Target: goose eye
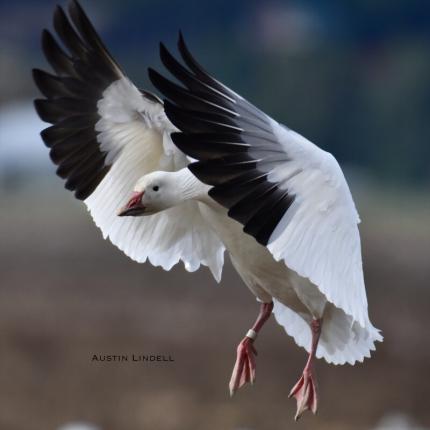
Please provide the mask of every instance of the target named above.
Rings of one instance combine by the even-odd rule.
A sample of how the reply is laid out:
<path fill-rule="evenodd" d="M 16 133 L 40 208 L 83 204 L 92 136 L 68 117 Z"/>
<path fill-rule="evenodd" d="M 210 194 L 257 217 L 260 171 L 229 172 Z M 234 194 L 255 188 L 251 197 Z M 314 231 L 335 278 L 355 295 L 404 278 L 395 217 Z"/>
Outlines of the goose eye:
<path fill-rule="evenodd" d="M 159 189 L 159 185 L 158 187 L 157 185 L 153 187 L 153 191 L 158 191 Z"/>

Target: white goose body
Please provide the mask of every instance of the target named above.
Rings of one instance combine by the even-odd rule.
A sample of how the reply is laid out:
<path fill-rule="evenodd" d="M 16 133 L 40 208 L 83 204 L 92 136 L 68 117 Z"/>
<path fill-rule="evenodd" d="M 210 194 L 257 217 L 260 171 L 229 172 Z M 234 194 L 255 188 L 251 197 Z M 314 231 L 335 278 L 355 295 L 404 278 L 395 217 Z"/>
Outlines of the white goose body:
<path fill-rule="evenodd" d="M 272 310 L 278 322 L 309 355 L 302 377 L 291 392 L 298 402 L 296 419 L 307 409 L 317 411 L 317 394 L 313 364 L 314 356 L 335 364 L 354 363 L 368 357 L 382 337 L 370 322 L 363 276 L 358 214 L 342 171 L 334 157 L 295 132 L 283 126 L 208 74 L 194 59 L 180 34 L 178 45 L 182 64 L 161 43 L 160 52 L 162 63 L 180 85 L 149 69 L 149 76 L 153 84 L 165 97 L 164 102 L 153 94 L 136 88 L 109 53 L 77 1 L 71 0 L 68 17 L 60 6 L 54 12 L 54 27 L 63 48 L 47 29 L 42 32 L 42 48 L 55 73 L 33 70 L 34 79 L 45 98 L 36 100 L 35 107 L 42 120 L 52 124 L 41 133 L 53 162 L 58 165 L 57 174 L 66 180 L 65 186 L 84 202 L 103 235 L 132 259 L 141 263 L 148 261 L 167 270 L 182 261 L 187 271 L 194 271 L 206 265 L 219 283 L 221 278 L 225 248 L 229 252 L 233 264 L 247 286 L 262 303 L 257 321 L 241 343 L 230 386 L 231 392 L 255 378 L 255 360 L 252 343 Z"/>
<path fill-rule="evenodd" d="M 296 343 L 309 351 L 311 336 L 310 322 L 315 318 L 324 320 L 321 336 L 316 354 L 318 358 L 324 358 L 327 362 L 335 364 L 354 363 L 370 356 L 370 351 L 374 349 L 374 342 L 380 339 L 380 335 L 370 322 L 363 328 L 341 309 L 334 306 L 308 278 L 302 277 L 281 261 L 276 261 L 268 249 L 257 242 L 252 236 L 244 234 L 242 225 L 228 216 L 226 210 L 207 196 L 208 187 L 196 179 L 186 167 L 180 171 L 171 174 L 179 195 L 186 201 L 190 196 L 198 203 L 201 213 L 212 229 L 221 240 L 229 254 L 232 263 L 244 282 L 259 301 L 268 303 L 273 299 L 275 303 L 274 314 L 279 324 L 283 326 L 287 333 L 295 339 Z"/>
<path fill-rule="evenodd" d="M 276 262 L 270 252 L 251 237 L 243 233 L 242 225 L 228 217 L 225 209 L 221 207 L 217 208 L 206 204 L 200 204 L 202 213 L 223 243 L 230 256 L 233 265 L 253 294 L 262 302 L 269 302 L 272 298 L 276 298 L 297 312 L 309 313 L 302 303 L 298 298 L 292 283 L 293 272 L 288 269 L 286 265 L 281 262 Z"/>
<path fill-rule="evenodd" d="M 202 213 L 216 233 L 220 237 L 229 253 L 232 264 L 252 293 L 262 302 L 269 302 L 272 298 L 275 304 L 274 309 L 274 314 L 279 324 L 283 326 L 287 333 L 294 338 L 297 344 L 309 351 L 311 343 L 311 331 L 309 324 L 313 318 L 322 319 L 324 322 L 316 356 L 334 364 L 353 364 L 357 361 L 362 361 L 366 357 L 370 357 L 370 351 L 374 349 L 374 342 L 380 339 L 379 331 L 375 329 L 369 321 L 364 329 L 342 310 L 331 304 L 315 285 L 306 278 L 300 276 L 281 261 L 276 261 L 268 250 L 250 237 L 244 234 L 241 225 L 237 222 L 226 217 L 225 210 L 217 210 L 202 203 Z"/>

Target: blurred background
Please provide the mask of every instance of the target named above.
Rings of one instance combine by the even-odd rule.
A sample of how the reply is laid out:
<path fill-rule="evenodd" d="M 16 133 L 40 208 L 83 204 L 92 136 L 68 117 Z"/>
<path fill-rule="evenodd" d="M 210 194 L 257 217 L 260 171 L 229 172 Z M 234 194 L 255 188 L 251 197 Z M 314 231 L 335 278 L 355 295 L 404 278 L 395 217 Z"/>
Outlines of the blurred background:
<path fill-rule="evenodd" d="M 266 325 L 257 343 L 259 354 L 256 386 L 243 389 L 231 400 L 227 388 L 237 345 L 257 314 L 257 303 L 227 261 L 221 285 L 217 285 L 206 269 L 190 275 L 178 266 L 172 272 L 134 263 L 103 239 L 82 205 L 64 190 L 38 134 L 44 126 L 33 110 L 32 99 L 38 95 L 31 78 L 31 67 L 47 68 L 40 49 L 40 30 L 50 26 L 55 2 L 50 0 L 0 2 L 0 428 L 6 430 L 178 430 L 379 429 L 430 429 L 430 164 L 430 2 L 415 0 L 250 1 L 216 0 L 207 3 L 170 0 L 81 1 L 115 58 L 139 87 L 151 89 L 145 71 L 149 65 L 160 69 L 158 41 L 174 48 L 178 29 L 182 29 L 194 54 L 216 77 L 268 113 L 332 153 L 339 159 L 350 183 L 360 214 L 365 274 L 372 322 L 384 332 L 385 340 L 370 359 L 359 365 L 337 367 L 318 362 L 321 401 L 318 416 L 306 415 L 299 424 L 292 423 L 296 403 L 286 397 L 302 370 L 306 356 L 273 320 Z M 169 354 L 175 361 L 166 363 L 92 362 L 93 354 Z"/>

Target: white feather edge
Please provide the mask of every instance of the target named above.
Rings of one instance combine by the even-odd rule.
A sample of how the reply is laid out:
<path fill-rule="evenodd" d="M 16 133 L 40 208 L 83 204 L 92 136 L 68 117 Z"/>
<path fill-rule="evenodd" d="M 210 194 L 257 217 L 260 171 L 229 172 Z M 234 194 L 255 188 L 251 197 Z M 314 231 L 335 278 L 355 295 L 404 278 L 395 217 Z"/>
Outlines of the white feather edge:
<path fill-rule="evenodd" d="M 109 240 L 133 260 L 142 263 L 148 261 L 153 265 L 168 270 L 181 261 L 187 271 L 193 272 L 203 265 L 208 267 L 216 280 L 220 282 L 224 258 L 224 246 L 207 224 L 200 211 L 197 202 L 187 202 L 179 206 L 148 217 L 130 218 L 117 216 L 118 209 L 126 204 L 135 183 L 141 176 L 155 170 L 177 170 L 186 166 L 189 160 L 174 147 L 169 135 L 174 128 L 165 116 L 163 106 L 145 98 L 127 78 L 125 77 L 109 85 L 98 104 L 98 110 L 101 118 L 95 126 L 102 151 L 107 152 L 107 162 L 112 165 L 108 173 L 96 189 L 85 201 L 87 207 L 95 223 L 101 230 L 104 238 Z"/>
<path fill-rule="evenodd" d="M 316 285 L 329 301 L 349 315 L 365 329 L 369 323 L 366 295 L 363 276 L 360 239 L 357 225 L 360 221 L 347 184 L 339 165 L 332 155 L 322 150 L 300 135 L 271 120 L 274 132 L 290 159 L 269 173 L 268 179 L 279 184 L 295 196 L 295 200 L 271 235 L 267 247 L 277 261 L 283 260 L 287 266 Z"/>

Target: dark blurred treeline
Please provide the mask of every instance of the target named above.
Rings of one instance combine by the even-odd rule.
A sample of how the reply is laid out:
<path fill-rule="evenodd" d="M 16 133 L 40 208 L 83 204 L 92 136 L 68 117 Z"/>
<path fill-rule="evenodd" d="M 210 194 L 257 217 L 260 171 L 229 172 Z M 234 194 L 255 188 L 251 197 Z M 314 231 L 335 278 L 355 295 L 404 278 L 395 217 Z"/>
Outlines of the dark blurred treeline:
<path fill-rule="evenodd" d="M 284 1 L 214 0 L 207 2 L 154 0 L 92 1 L 80 0 L 112 52 L 133 80 L 140 86 L 150 87 L 145 69 L 149 65 L 161 68 L 157 52 L 160 39 L 173 49 L 178 30 L 182 29 L 195 56 L 218 78 L 282 122 L 334 154 L 341 161 L 355 166 L 379 180 L 391 184 L 428 185 L 430 180 L 430 39 L 430 2 L 417 0 L 396 0 L 326 1 L 308 0 Z M 39 47 L 39 34 L 42 27 L 49 26 L 55 1 L 51 0 L 36 1 L 22 0 L 16 3 L 0 1 L 0 62 L 1 68 L 0 103 L 19 97 L 32 97 L 36 94 L 29 73 L 31 67 L 45 65 Z"/>

